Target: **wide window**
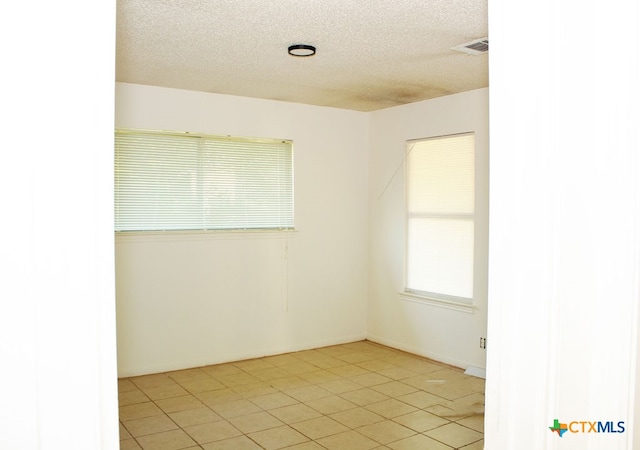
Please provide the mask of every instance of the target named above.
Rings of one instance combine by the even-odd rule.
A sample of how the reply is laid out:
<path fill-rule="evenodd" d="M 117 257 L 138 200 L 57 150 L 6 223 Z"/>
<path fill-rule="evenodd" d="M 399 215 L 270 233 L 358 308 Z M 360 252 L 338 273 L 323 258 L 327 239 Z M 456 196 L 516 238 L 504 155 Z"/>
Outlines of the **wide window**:
<path fill-rule="evenodd" d="M 407 142 L 407 184 L 406 188 L 407 208 L 406 277 L 406 293 L 441 300 L 471 303 L 473 296 L 474 220 L 474 161 L 475 145 L 473 133 L 469 133 Z"/>
<path fill-rule="evenodd" d="M 155 132 L 131 130 L 115 130 L 115 231 L 205 230 L 291 229 L 294 225 L 293 208 L 293 154 L 291 141 L 226 137 L 180 133 Z"/>

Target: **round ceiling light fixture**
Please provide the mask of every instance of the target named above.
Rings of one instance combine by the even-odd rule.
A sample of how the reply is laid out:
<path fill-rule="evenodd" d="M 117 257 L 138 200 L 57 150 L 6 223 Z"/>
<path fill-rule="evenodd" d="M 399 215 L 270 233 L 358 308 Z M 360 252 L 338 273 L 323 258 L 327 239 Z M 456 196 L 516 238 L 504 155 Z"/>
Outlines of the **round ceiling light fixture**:
<path fill-rule="evenodd" d="M 316 51 L 315 47 L 311 45 L 301 44 L 296 44 L 288 47 L 288 53 L 293 56 L 300 57 L 307 57 L 315 55 Z"/>

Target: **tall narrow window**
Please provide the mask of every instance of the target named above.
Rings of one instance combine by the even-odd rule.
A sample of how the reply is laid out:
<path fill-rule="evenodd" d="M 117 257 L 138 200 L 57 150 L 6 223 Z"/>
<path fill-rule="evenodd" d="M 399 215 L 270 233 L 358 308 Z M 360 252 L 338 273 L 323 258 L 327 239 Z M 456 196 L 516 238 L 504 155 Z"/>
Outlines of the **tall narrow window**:
<path fill-rule="evenodd" d="M 293 206 L 293 155 L 291 141 L 224 137 L 203 135 L 125 130 L 117 130 L 115 136 L 115 231 L 208 230 L 290 229 L 294 227 Z"/>
<path fill-rule="evenodd" d="M 406 293 L 443 300 L 471 303 L 473 295 L 474 217 L 474 164 L 475 142 L 473 133 L 469 133 L 407 142 L 407 191 Z"/>

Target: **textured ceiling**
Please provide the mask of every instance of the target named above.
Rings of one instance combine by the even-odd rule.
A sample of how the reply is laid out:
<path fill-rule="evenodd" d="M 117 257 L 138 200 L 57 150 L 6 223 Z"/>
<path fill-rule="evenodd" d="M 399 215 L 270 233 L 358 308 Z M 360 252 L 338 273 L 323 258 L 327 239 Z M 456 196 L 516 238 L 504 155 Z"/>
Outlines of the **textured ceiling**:
<path fill-rule="evenodd" d="M 118 0 L 116 81 L 269 99 L 365 111 L 369 111 L 488 86 L 488 55 L 470 56 L 450 49 L 455 46 L 479 38 L 487 37 L 487 0 Z M 287 54 L 288 46 L 297 42 L 317 46 L 317 55 L 306 58 L 296 58 Z"/>

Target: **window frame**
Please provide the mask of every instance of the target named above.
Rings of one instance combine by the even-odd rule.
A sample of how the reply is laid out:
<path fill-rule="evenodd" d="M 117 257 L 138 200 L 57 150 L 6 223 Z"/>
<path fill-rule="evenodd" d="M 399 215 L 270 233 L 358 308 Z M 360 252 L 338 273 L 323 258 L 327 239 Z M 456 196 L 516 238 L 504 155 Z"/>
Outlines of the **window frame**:
<path fill-rule="evenodd" d="M 476 245 L 475 241 L 476 227 L 476 198 L 477 194 L 476 165 L 477 154 L 476 135 L 474 131 L 465 132 L 414 139 L 405 141 L 405 161 L 404 222 L 403 287 L 399 293 L 402 300 L 420 303 L 426 303 L 445 308 L 470 313 L 475 312 L 474 300 L 475 280 L 476 274 L 475 259 Z M 410 172 L 409 159 L 412 144 L 433 140 L 453 138 L 460 136 L 474 136 L 473 151 L 473 212 L 464 214 L 456 213 L 443 213 L 433 214 L 433 218 L 454 219 L 471 220 L 472 229 L 471 234 L 473 238 L 470 257 L 471 269 L 471 297 L 465 297 L 438 292 L 420 290 L 409 287 L 409 255 L 410 235 L 409 231 L 411 216 L 409 205 Z"/>
<path fill-rule="evenodd" d="M 115 128 L 114 137 L 114 230 L 117 235 L 144 234 L 152 233 L 161 234 L 202 233 L 267 233 L 295 231 L 294 154 L 293 141 L 289 139 L 244 137 L 191 132 L 125 128 Z M 211 184 L 211 177 L 203 172 L 203 168 L 208 164 L 213 165 L 211 160 L 203 159 L 203 153 L 207 152 L 206 147 L 212 142 L 218 143 L 223 142 L 231 145 L 256 146 L 251 151 L 259 151 L 260 144 L 277 146 L 284 145 L 286 149 L 284 154 L 286 163 L 284 172 L 279 167 L 274 173 L 287 175 L 284 201 L 286 219 L 282 223 L 272 226 L 267 223 L 269 216 L 265 215 L 265 222 L 260 226 L 251 226 L 238 222 L 233 226 L 216 226 L 205 222 L 206 219 L 196 219 L 188 225 L 173 226 L 167 226 L 167 216 L 161 225 L 144 228 L 149 224 L 141 224 L 139 228 L 125 225 L 118 225 L 118 210 L 120 203 L 118 196 L 119 175 L 123 172 L 118 168 L 118 135 L 148 136 L 159 137 L 165 136 L 173 138 L 196 139 L 197 162 L 195 167 L 191 167 L 190 177 L 196 176 L 195 185 L 202 191 L 195 195 L 198 199 L 196 211 L 196 215 L 203 217 L 207 215 L 207 208 L 211 209 L 211 205 L 205 205 L 205 201 L 200 205 L 200 198 L 205 198 L 207 194 L 202 186 L 207 183 Z M 279 200 L 273 203 L 278 203 L 278 212 L 281 206 Z M 247 169 L 238 164 L 238 169 Z M 274 165 L 281 164 L 279 159 Z"/>

